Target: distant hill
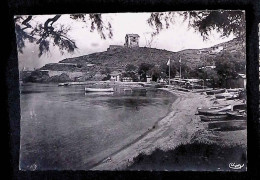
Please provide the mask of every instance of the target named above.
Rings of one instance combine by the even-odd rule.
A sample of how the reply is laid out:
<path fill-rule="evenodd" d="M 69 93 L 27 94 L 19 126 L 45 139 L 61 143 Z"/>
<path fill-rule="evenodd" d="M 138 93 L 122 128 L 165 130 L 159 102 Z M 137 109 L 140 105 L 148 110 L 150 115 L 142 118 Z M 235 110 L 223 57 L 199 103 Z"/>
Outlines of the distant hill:
<path fill-rule="evenodd" d="M 94 53 L 86 55 L 62 60 L 58 63 L 47 64 L 38 70 L 58 71 L 69 72 L 80 72 L 88 74 L 88 80 L 96 74 L 100 74 L 102 70 L 107 68 L 112 71 L 117 70 L 124 70 L 127 64 L 132 64 L 137 66 L 144 62 L 147 63 L 160 65 L 167 62 L 169 58 L 174 61 L 178 61 L 181 56 L 182 62 L 183 63 L 192 68 L 196 68 L 205 65 L 212 65 L 211 62 L 207 62 L 206 59 L 211 59 L 207 57 L 213 58 L 220 53 L 227 51 L 231 53 L 244 52 L 242 49 L 244 44 L 240 40 L 236 39 L 216 45 L 209 48 L 197 49 L 188 49 L 177 52 L 173 52 L 165 50 L 160 49 L 143 47 L 127 48 L 117 47 L 119 48 L 108 48 L 108 50 L 103 52 Z"/>
<path fill-rule="evenodd" d="M 144 62 L 148 63 L 159 64 L 166 63 L 169 58 L 173 60 L 178 60 L 181 55 L 182 62 L 186 64 L 191 67 L 196 67 L 202 65 L 202 61 L 206 57 L 215 56 L 219 53 L 217 47 L 223 47 L 223 49 L 232 53 L 233 52 L 242 51 L 242 42 L 234 38 L 233 40 L 213 46 L 209 48 L 199 49 L 190 49 L 184 50 L 177 52 L 173 52 L 165 50 L 160 49 L 143 47 L 131 48 L 123 48 L 113 49 L 105 51 L 77 57 L 72 58 L 68 58 L 61 61 L 58 63 L 69 63 L 78 64 L 81 69 L 77 68 L 71 67 L 73 71 L 89 70 L 88 64 L 93 64 L 97 66 L 104 67 L 108 67 L 113 69 L 124 68 L 127 64 L 131 64 L 138 65 Z M 52 70 L 52 68 L 61 68 L 58 70 L 70 70 L 64 64 L 60 65 L 54 63 L 48 64 L 41 68 L 40 69 L 48 70 Z"/>

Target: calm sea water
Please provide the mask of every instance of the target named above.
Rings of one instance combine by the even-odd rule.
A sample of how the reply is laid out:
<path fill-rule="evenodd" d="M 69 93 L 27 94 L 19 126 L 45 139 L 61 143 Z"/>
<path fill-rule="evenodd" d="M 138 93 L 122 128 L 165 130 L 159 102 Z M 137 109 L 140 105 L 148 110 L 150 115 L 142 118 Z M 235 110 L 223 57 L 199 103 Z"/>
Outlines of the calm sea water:
<path fill-rule="evenodd" d="M 20 161 L 20 168 L 24 170 L 37 170 L 64 169 L 85 170 L 90 168 L 97 163 L 132 142 L 151 128 L 156 122 L 167 114 L 172 103 L 177 98 L 166 92 L 159 90 L 150 90 L 145 94 L 130 94 L 126 95 L 115 93 L 84 93 L 84 86 L 78 86 L 58 87 L 57 84 L 24 84 L 21 88 L 21 138 Z"/>

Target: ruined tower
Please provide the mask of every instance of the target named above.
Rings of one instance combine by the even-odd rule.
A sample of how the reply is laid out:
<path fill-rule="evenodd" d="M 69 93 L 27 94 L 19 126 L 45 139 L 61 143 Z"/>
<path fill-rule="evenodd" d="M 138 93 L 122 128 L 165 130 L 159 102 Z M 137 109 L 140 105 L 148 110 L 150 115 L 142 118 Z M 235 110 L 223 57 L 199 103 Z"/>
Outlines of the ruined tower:
<path fill-rule="evenodd" d="M 139 47 L 139 37 L 141 37 L 137 34 L 126 34 L 125 38 L 125 42 L 124 46 L 127 47 L 131 48 L 134 47 Z"/>

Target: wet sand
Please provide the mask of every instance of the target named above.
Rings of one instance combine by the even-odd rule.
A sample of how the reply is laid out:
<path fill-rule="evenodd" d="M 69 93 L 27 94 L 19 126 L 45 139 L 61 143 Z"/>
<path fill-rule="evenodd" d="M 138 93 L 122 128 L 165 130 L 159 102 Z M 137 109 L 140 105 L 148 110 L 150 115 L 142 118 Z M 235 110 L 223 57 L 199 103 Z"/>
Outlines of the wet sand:
<path fill-rule="evenodd" d="M 231 100 L 232 101 L 219 100 L 215 100 L 213 96 L 209 96 L 200 93 L 184 92 L 162 88 L 178 96 L 177 100 L 172 105 L 172 110 L 165 118 L 161 119 L 155 127 L 147 132 L 144 136 L 131 143 L 131 145 L 115 153 L 91 169 L 92 170 L 122 170 L 126 169 L 133 163 L 133 159 L 140 154 L 150 154 L 157 149 L 165 151 L 173 150 L 178 146 L 182 144 L 194 143 L 217 144 L 223 146 L 228 146 L 239 145 L 245 148 L 247 143 L 246 138 L 246 130 L 219 132 L 207 131 L 207 123 L 201 122 L 199 116 L 195 115 L 198 107 L 208 107 L 213 105 L 238 104 L 242 102 Z"/>

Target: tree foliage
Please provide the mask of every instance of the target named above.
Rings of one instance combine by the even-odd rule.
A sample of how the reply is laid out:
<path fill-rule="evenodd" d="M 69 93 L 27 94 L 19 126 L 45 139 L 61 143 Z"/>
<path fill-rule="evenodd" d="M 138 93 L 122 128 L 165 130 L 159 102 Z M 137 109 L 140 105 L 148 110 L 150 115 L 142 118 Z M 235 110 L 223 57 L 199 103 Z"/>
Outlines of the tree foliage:
<path fill-rule="evenodd" d="M 107 67 L 105 67 L 105 68 L 101 70 L 101 74 L 109 75 L 111 72 L 111 70 Z"/>
<path fill-rule="evenodd" d="M 215 58 L 216 70 L 218 74 L 220 82 L 221 85 L 225 84 L 227 79 L 235 79 L 237 78 L 239 73 L 245 73 L 245 63 L 246 65 L 245 58 L 242 58 L 244 57 L 237 54 L 233 54 L 226 52 L 227 53 L 223 53 Z"/>
<path fill-rule="evenodd" d="M 127 64 L 125 68 L 126 71 L 129 72 L 137 70 L 137 67 L 135 65 L 131 64 Z"/>
<path fill-rule="evenodd" d="M 200 69 L 197 70 L 197 77 L 206 80 L 210 80 L 213 87 L 218 87 L 225 86 L 226 83 L 228 79 L 235 79 L 237 78 L 239 73 L 245 73 L 246 68 L 245 67 L 246 64 L 245 57 L 241 52 L 235 53 L 224 52 L 217 56 L 213 59 L 216 67 L 215 69 L 208 68 Z"/>
<path fill-rule="evenodd" d="M 30 15 L 28 16 L 15 16 L 14 20 L 15 22 L 15 26 L 17 42 L 17 47 L 19 52 L 22 53 L 25 46 L 26 41 L 37 44 L 39 49 L 39 57 L 50 51 L 50 45 L 57 46 L 62 54 L 65 52 L 73 53 L 75 49 L 77 49 L 76 43 L 73 39 L 68 36 L 68 32 L 72 29 L 70 27 L 65 25 L 58 21 L 61 17 L 61 15 L 56 15 L 50 18 L 43 22 L 34 22 L 34 16 Z M 90 21 L 90 32 L 93 32 L 95 29 L 99 33 L 102 39 L 106 39 L 106 37 L 112 38 L 113 34 L 112 31 L 112 27 L 110 23 L 104 23 L 102 20 L 102 14 L 74 14 L 69 17 L 74 20 L 84 22 L 87 27 Z"/>
<path fill-rule="evenodd" d="M 122 72 L 122 77 L 131 77 L 133 81 L 134 82 L 138 82 L 139 81 L 138 77 L 136 73 L 132 71 L 127 71 L 123 73 Z"/>
<path fill-rule="evenodd" d="M 164 63 L 160 65 L 161 72 L 161 76 L 165 78 L 167 77 L 165 76 L 169 77 L 169 66 L 165 63 Z M 170 66 L 171 66 L 170 69 L 170 78 L 174 78 L 176 75 L 177 69 L 176 71 L 177 67 L 176 69 L 176 63 L 171 63 Z"/>
<path fill-rule="evenodd" d="M 154 66 L 154 64 L 145 63 L 141 63 L 138 68 L 138 73 L 140 76 L 140 80 L 142 81 L 146 81 L 146 76 L 148 75 L 148 71 L 150 71 Z"/>
<path fill-rule="evenodd" d="M 171 12 L 159 12 L 161 13 L 156 12 L 151 14 L 148 20 L 148 24 L 156 29 L 154 35 L 158 34 L 161 30 L 169 28 L 173 24 L 176 17 L 178 15 L 183 18 L 183 21 L 188 21 L 189 28 L 193 28 L 201 34 L 205 41 L 209 36 L 211 31 L 215 30 L 220 33 L 222 37 L 227 37 L 232 34 L 233 34 L 237 37 L 245 39 L 245 32 L 246 26 L 245 19 L 245 15 L 243 11 L 233 11 L 219 10 L 217 11 L 193 11 L 175 12 L 177 13 Z"/>
<path fill-rule="evenodd" d="M 169 27 L 174 25 L 175 21 L 178 16 L 182 17 L 184 22 L 188 20 L 189 28 L 193 28 L 201 34 L 205 40 L 209 37 L 211 31 L 215 30 L 220 33 L 224 38 L 232 34 L 239 38 L 245 39 L 245 15 L 243 11 L 222 11 L 195 11 L 173 12 L 159 12 L 151 13 L 149 18 L 147 20 L 148 24 L 155 29 L 151 36 L 151 41 L 147 40 L 147 46 L 150 47 L 154 36 L 158 34 L 164 29 L 168 29 Z M 72 29 L 59 21 L 62 15 L 56 15 L 47 19 L 45 22 L 37 22 L 35 16 L 29 15 L 27 16 L 15 16 L 14 20 L 17 40 L 17 47 L 19 52 L 22 53 L 27 42 L 37 44 L 39 49 L 39 57 L 49 52 L 51 46 L 57 46 L 62 54 L 65 52 L 73 53 L 77 47 L 75 40 L 69 37 L 68 32 Z M 113 38 L 112 23 L 103 21 L 102 14 L 73 14 L 69 16 L 72 20 L 83 22 L 90 31 L 90 32 L 97 31 L 102 39 Z"/>

